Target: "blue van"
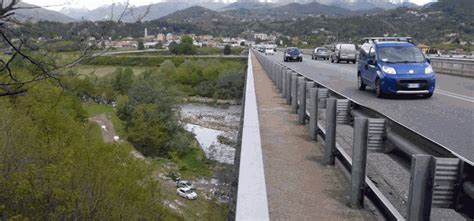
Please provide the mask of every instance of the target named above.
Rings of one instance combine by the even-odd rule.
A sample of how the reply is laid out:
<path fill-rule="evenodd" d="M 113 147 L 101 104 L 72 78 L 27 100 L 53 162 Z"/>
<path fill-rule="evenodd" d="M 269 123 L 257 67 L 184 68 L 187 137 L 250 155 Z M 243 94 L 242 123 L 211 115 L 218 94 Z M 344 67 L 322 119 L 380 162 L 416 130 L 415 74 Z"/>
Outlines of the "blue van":
<path fill-rule="evenodd" d="M 433 95 L 435 88 L 436 77 L 430 61 L 424 55 L 408 37 L 386 38 L 381 38 L 366 38 L 364 43 L 361 47 L 358 59 L 358 67 L 357 80 L 359 90 L 365 90 L 366 86 L 374 87 L 377 98 L 383 97 L 389 94 L 412 94 L 421 95 L 427 99 Z"/>

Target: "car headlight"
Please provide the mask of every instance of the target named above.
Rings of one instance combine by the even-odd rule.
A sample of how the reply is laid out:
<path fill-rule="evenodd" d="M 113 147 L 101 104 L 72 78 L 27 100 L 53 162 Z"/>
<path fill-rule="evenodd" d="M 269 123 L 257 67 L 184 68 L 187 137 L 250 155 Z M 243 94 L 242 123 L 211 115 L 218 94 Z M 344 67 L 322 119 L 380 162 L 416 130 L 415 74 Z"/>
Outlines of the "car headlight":
<path fill-rule="evenodd" d="M 392 67 L 386 66 L 382 66 L 382 71 L 385 73 L 394 75 L 395 73 L 396 75 L 396 70 Z"/>
<path fill-rule="evenodd" d="M 430 65 L 426 67 L 425 70 L 425 74 L 430 74 L 434 73 L 434 71 L 431 65 Z"/>

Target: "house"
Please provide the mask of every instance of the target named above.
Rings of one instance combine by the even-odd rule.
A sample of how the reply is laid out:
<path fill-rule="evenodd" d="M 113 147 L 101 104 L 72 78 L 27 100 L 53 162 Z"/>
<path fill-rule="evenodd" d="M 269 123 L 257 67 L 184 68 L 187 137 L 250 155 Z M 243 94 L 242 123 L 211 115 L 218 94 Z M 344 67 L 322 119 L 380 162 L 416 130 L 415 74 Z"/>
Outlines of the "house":
<path fill-rule="evenodd" d="M 426 54 L 430 49 L 431 47 L 427 45 L 423 44 L 418 44 L 417 46 L 422 52 Z"/>

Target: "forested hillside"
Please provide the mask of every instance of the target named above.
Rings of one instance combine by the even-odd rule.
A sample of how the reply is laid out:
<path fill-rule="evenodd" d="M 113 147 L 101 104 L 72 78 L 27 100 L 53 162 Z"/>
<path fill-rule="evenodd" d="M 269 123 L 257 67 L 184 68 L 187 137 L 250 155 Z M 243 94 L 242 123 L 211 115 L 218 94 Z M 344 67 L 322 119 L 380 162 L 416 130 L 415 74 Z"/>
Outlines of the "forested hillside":
<path fill-rule="evenodd" d="M 40 22 L 36 25 L 41 29 L 32 29 L 26 26 L 18 28 L 24 33 L 36 37 L 49 37 L 62 36 L 67 39 L 81 39 L 82 35 L 99 37 L 104 29 L 112 28 L 111 37 L 115 39 L 126 37 L 143 37 L 145 28 L 149 28 L 149 34 L 156 34 L 160 32 L 183 33 L 190 33 L 199 35 L 210 34 L 217 36 L 238 36 L 249 30 L 257 32 L 276 33 L 291 37 L 316 38 L 323 43 L 331 43 L 331 41 L 355 41 L 367 36 L 396 35 L 412 36 L 416 40 L 420 42 L 433 43 L 456 41 L 474 41 L 474 30 L 473 5 L 470 0 L 441 0 L 422 8 L 408 8 L 404 7 L 379 13 L 345 17 L 299 17 L 280 20 L 256 20 L 234 16 L 228 12 L 218 12 L 200 7 L 194 7 L 174 13 L 160 19 L 147 22 L 127 23 L 97 22 L 79 22 L 64 24 L 49 22 Z M 272 17 L 279 17 L 278 12 Z"/>

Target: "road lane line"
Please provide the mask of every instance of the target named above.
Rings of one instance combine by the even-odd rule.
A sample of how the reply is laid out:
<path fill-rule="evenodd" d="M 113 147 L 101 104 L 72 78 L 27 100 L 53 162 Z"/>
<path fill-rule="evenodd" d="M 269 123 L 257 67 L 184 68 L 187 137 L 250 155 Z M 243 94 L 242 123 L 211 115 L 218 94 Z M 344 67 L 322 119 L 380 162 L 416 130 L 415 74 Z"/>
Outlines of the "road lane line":
<path fill-rule="evenodd" d="M 471 97 L 458 94 L 442 90 L 437 89 L 435 92 L 435 93 L 455 98 L 469 102 L 474 103 L 474 99 Z"/>

